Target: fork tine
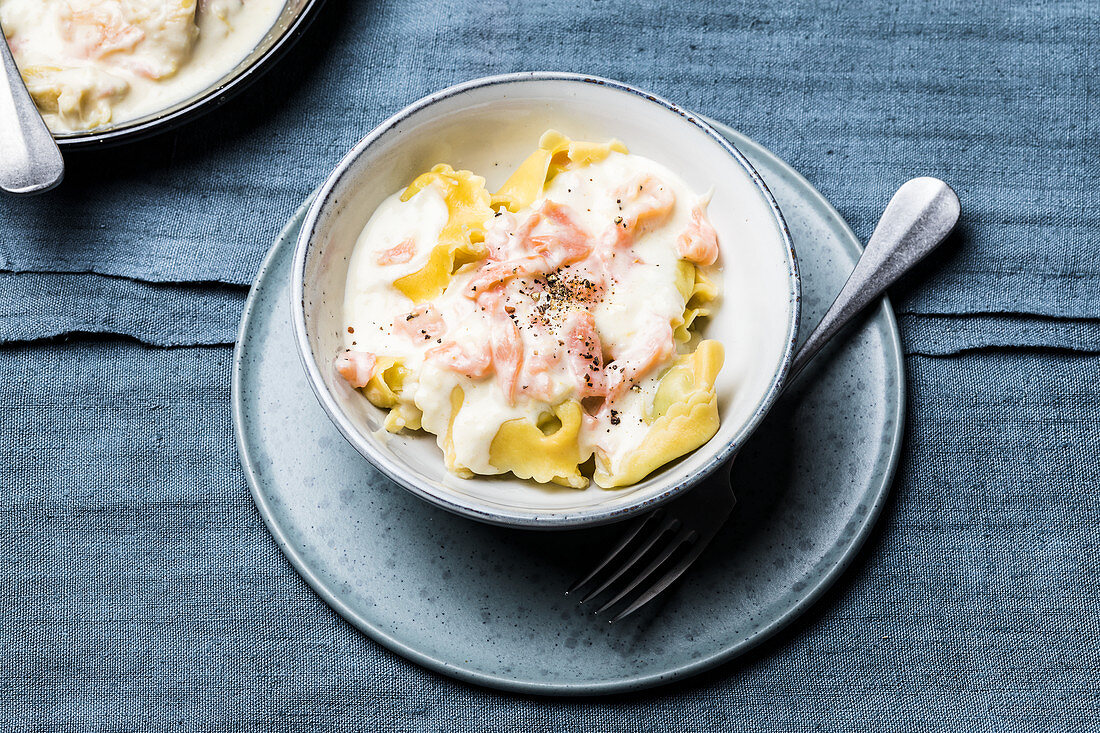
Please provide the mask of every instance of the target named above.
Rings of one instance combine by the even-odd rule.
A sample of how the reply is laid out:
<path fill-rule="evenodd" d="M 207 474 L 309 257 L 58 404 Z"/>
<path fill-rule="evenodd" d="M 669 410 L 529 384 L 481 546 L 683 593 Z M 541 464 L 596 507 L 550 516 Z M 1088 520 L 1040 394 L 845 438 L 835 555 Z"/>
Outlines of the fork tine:
<path fill-rule="evenodd" d="M 674 517 L 670 517 L 663 522 L 656 532 L 640 546 L 622 566 L 594 590 L 588 593 L 580 602 L 584 603 L 602 592 L 640 561 L 660 540 L 667 532 L 677 530 L 681 524 L 681 519 Z"/>
<path fill-rule="evenodd" d="M 609 623 L 614 623 L 633 613 L 654 599 L 674 582 L 692 565 L 709 543 L 711 538 L 705 538 L 695 543 L 687 554 L 667 573 L 658 580 L 646 591 L 637 598 L 625 609 L 611 619 Z"/>
<path fill-rule="evenodd" d="M 690 542 L 696 535 L 695 531 L 686 527 L 681 529 L 663 551 L 639 573 L 630 583 L 594 613 L 598 614 L 604 612 L 636 588 L 646 580 L 664 563 L 670 558 L 672 554 L 686 542 Z"/>
<path fill-rule="evenodd" d="M 594 569 L 587 575 L 573 584 L 566 592 L 567 596 L 573 593 L 589 582 L 614 560 L 618 554 L 624 550 L 641 532 L 643 528 L 653 520 L 659 519 L 664 513 L 665 509 L 659 508 L 653 512 L 640 518 L 635 524 L 633 529 L 625 533 L 622 539 Z"/>

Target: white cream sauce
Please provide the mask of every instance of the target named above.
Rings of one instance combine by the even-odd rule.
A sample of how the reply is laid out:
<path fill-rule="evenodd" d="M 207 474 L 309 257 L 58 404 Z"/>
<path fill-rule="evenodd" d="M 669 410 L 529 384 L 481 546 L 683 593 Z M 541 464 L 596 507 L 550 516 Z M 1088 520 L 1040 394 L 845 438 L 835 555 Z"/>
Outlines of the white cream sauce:
<path fill-rule="evenodd" d="M 649 175 L 675 196 L 671 214 L 658 224 L 638 231 L 630 247 L 616 250 L 606 270 L 613 274 L 601 297 L 589 303 L 568 305 L 545 329 L 525 326 L 538 318 L 543 296 L 529 279 L 514 278 L 502 287 L 519 329 L 526 359 L 549 352 L 561 362 L 547 372 L 550 386 L 531 398 L 532 384 L 521 379 L 513 405 L 496 377 L 473 379 L 424 359 L 427 351 L 439 344 L 432 338 L 414 339 L 394 327 L 418 306 L 391 285 L 395 279 L 417 271 L 426 263 L 447 219 L 446 203 L 436 188 L 428 186 L 404 203 L 396 193 L 379 206 L 360 235 L 350 260 L 343 313 L 349 331 L 343 338 L 347 349 L 400 358 L 413 375 L 403 387 L 423 413 L 423 429 L 435 434 L 442 448 L 451 414 L 450 397 L 454 386 L 462 386 L 466 399 L 454 423 L 453 442 L 456 462 L 480 474 L 502 473 L 490 463 L 490 445 L 502 422 L 523 416 L 534 421 L 566 399 L 578 399 L 577 380 L 569 366 L 563 332 L 573 309 L 582 308 L 591 312 L 608 362 L 626 356 L 657 326 L 680 322 L 686 303 L 675 282 L 679 260 L 676 239 L 690 223 L 692 207 L 699 199 L 675 173 L 642 156 L 611 153 L 604 161 L 559 173 L 532 207 L 513 215 L 505 212 L 489 220 L 485 242 L 507 247 L 508 235 L 547 200 L 564 205 L 594 239 L 610 228 L 622 213 L 614 192 Z M 625 389 L 612 405 L 616 410 L 591 411 L 581 428 L 581 444 L 586 454 L 598 448 L 612 467 L 641 444 L 649 427 L 643 416 L 651 405 L 661 375 L 678 355 L 674 351 L 639 376 L 634 387 Z M 466 291 L 480 270 L 475 265 L 456 273 L 446 291 L 432 303 L 447 325 L 447 336 L 472 350 L 491 341 L 490 325 Z M 379 265 L 377 255 L 408 239 L 416 250 L 408 263 Z M 596 279 L 598 274 L 567 267 L 561 273 Z"/>
<path fill-rule="evenodd" d="M 20 71 L 48 126 L 55 132 L 71 132 L 121 123 L 163 110 L 209 87 L 241 61 L 260 41 L 276 20 L 286 0 L 198 0 L 145 0 L 0 0 L 0 21 Z"/>

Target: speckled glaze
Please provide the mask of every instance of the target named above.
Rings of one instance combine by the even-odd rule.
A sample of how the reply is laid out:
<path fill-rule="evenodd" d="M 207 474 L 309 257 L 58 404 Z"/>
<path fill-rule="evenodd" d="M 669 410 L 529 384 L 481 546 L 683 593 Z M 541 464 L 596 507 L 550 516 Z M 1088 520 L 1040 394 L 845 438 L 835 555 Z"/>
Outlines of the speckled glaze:
<path fill-rule="evenodd" d="M 233 412 L 241 458 L 257 507 L 282 550 L 316 592 L 343 616 L 383 646 L 429 668 L 480 685 L 545 695 L 596 695 L 651 687 L 706 670 L 750 649 L 794 619 L 838 577 L 864 541 L 889 491 L 902 436 L 904 378 L 896 323 L 887 303 L 803 373 L 740 452 L 731 476 L 739 501 L 731 521 L 680 584 L 641 612 L 614 626 L 593 617 L 561 592 L 623 531 L 617 526 L 544 533 L 478 524 L 428 504 L 391 482 L 344 440 L 319 406 L 303 373 L 293 342 L 289 304 L 291 251 L 305 207 L 299 210 L 270 253 L 255 284 L 242 323 L 233 372 Z M 722 129 L 760 170 L 783 210 L 798 251 L 804 279 L 803 333 L 808 333 L 842 285 L 859 254 L 859 244 L 833 208 L 800 176 L 764 149 L 726 128 Z"/>

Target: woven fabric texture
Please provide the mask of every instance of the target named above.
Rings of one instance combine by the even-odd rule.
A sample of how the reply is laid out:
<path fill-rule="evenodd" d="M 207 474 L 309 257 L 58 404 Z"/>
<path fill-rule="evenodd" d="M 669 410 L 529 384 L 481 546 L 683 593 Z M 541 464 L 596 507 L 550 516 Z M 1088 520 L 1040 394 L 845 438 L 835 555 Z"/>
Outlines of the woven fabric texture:
<path fill-rule="evenodd" d="M 601 700 L 550 700 L 497 693 L 450 681 L 388 652 L 349 626 L 311 592 L 280 554 L 253 506 L 237 463 L 227 403 L 231 350 L 227 347 L 160 349 L 115 340 L 0 347 L 0 456 L 7 490 L 0 496 L 2 611 L 0 615 L 0 715 L 6 730 L 199 730 L 588 731 L 670 730 L 1093 731 L 1100 716 L 1100 659 L 1095 642 L 1100 629 L 1100 507 L 1094 488 L 1100 480 L 1100 416 L 1095 398 L 1100 358 L 1014 351 L 941 358 L 911 357 L 908 437 L 894 492 L 871 540 L 838 584 L 791 628 L 741 660 L 670 688 Z"/>
<path fill-rule="evenodd" d="M 230 344 L 234 342 L 247 294 L 246 288 L 215 283 L 153 283 L 87 273 L 0 273 L 0 343 L 34 340 L 78 333 L 125 335 L 151 345 L 164 346 Z"/>
<path fill-rule="evenodd" d="M 807 176 L 865 239 L 891 192 L 905 179 L 919 174 L 937 174 L 957 187 L 966 211 L 965 223 L 922 287 L 905 293 L 904 308 L 924 313 L 1014 312 L 1073 317 L 1100 317 L 1100 165 L 1096 154 L 1100 120 L 1094 109 L 1100 85 L 1100 5 L 1090 0 L 984 2 L 875 0 L 718 3 L 688 0 L 674 4 L 571 0 L 522 6 L 498 1 L 442 3 L 433 0 L 353 0 L 328 3 L 301 43 L 275 70 L 233 102 L 178 131 L 131 146 L 68 156 L 68 179 L 57 193 L 0 206 L 0 269 L 92 272 L 158 281 L 251 282 L 263 254 L 286 218 L 354 143 L 388 115 L 440 87 L 488 74 L 535 69 L 578 71 L 627 81 L 732 125 L 775 151 Z"/>
<path fill-rule="evenodd" d="M 988 348 L 1021 347 L 1060 349 L 1091 353 L 1100 353 L 1100 319 L 1062 319 L 1039 317 L 985 315 L 965 317 L 947 316 L 917 316 L 903 315 L 899 319 L 903 348 L 906 354 L 945 355 Z"/>
<path fill-rule="evenodd" d="M 0 582 L 0 727 L 15 731 L 635 731 L 1100 731 L 1100 356 L 1100 5 L 1092 0 L 762 2 L 571 0 L 522 6 L 495 1 L 329 0 L 297 47 L 244 94 L 178 130 L 123 147 L 70 154 L 64 186 L 40 198 L 0 201 Z M 252 504 L 234 446 L 229 389 L 233 342 L 248 287 L 274 237 L 298 205 L 358 139 L 399 108 L 441 87 L 483 75 L 533 69 L 585 72 L 627 81 L 734 126 L 802 171 L 866 241 L 889 193 L 914 174 L 938 175 L 957 187 L 965 219 L 944 249 L 893 293 L 905 347 L 908 384 L 906 437 L 894 490 L 871 539 L 836 585 L 791 627 L 742 659 L 672 687 L 598 700 L 551 700 L 503 694 L 454 682 L 403 660 L 354 630 L 312 593 L 283 557 Z"/>

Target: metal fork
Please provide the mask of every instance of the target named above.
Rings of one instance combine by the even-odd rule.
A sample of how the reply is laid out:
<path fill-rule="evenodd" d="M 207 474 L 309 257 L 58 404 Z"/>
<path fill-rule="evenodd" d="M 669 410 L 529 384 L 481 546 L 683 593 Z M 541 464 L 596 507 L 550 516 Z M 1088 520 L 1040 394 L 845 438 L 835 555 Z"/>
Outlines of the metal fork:
<path fill-rule="evenodd" d="M 601 594 L 622 578 L 623 582 L 617 585 L 613 596 L 594 612 L 598 614 L 611 608 L 648 580 L 675 557 L 669 568 L 610 621 L 615 622 L 637 610 L 666 589 L 695 561 L 731 515 L 737 501 L 728 478 L 732 460 L 709 479 L 683 496 L 637 520 L 600 564 L 568 590 L 566 594 L 573 594 L 599 577 L 601 581 L 579 601 L 584 603 Z M 603 573 L 619 560 L 623 560 L 615 572 Z M 627 578 L 627 572 L 640 564 L 642 570 Z M 641 565 L 643 558 L 651 558 L 648 563 Z"/>
<path fill-rule="evenodd" d="M 644 606 L 673 584 L 695 561 L 732 514 L 736 501 L 729 479 L 733 457 L 715 476 L 637 522 L 595 568 L 566 591 L 570 595 L 593 583 L 597 583 L 579 602 L 584 603 L 608 591 L 614 595 L 595 612 L 601 614 L 635 593 L 633 599 L 611 619 L 612 624 Z M 792 360 L 785 385 L 789 385 L 826 342 L 881 295 L 888 288 L 943 241 L 958 220 L 961 205 L 954 191 L 943 181 L 928 177 L 912 179 L 901 186 L 890 200 L 854 270 L 832 305 Z"/>

